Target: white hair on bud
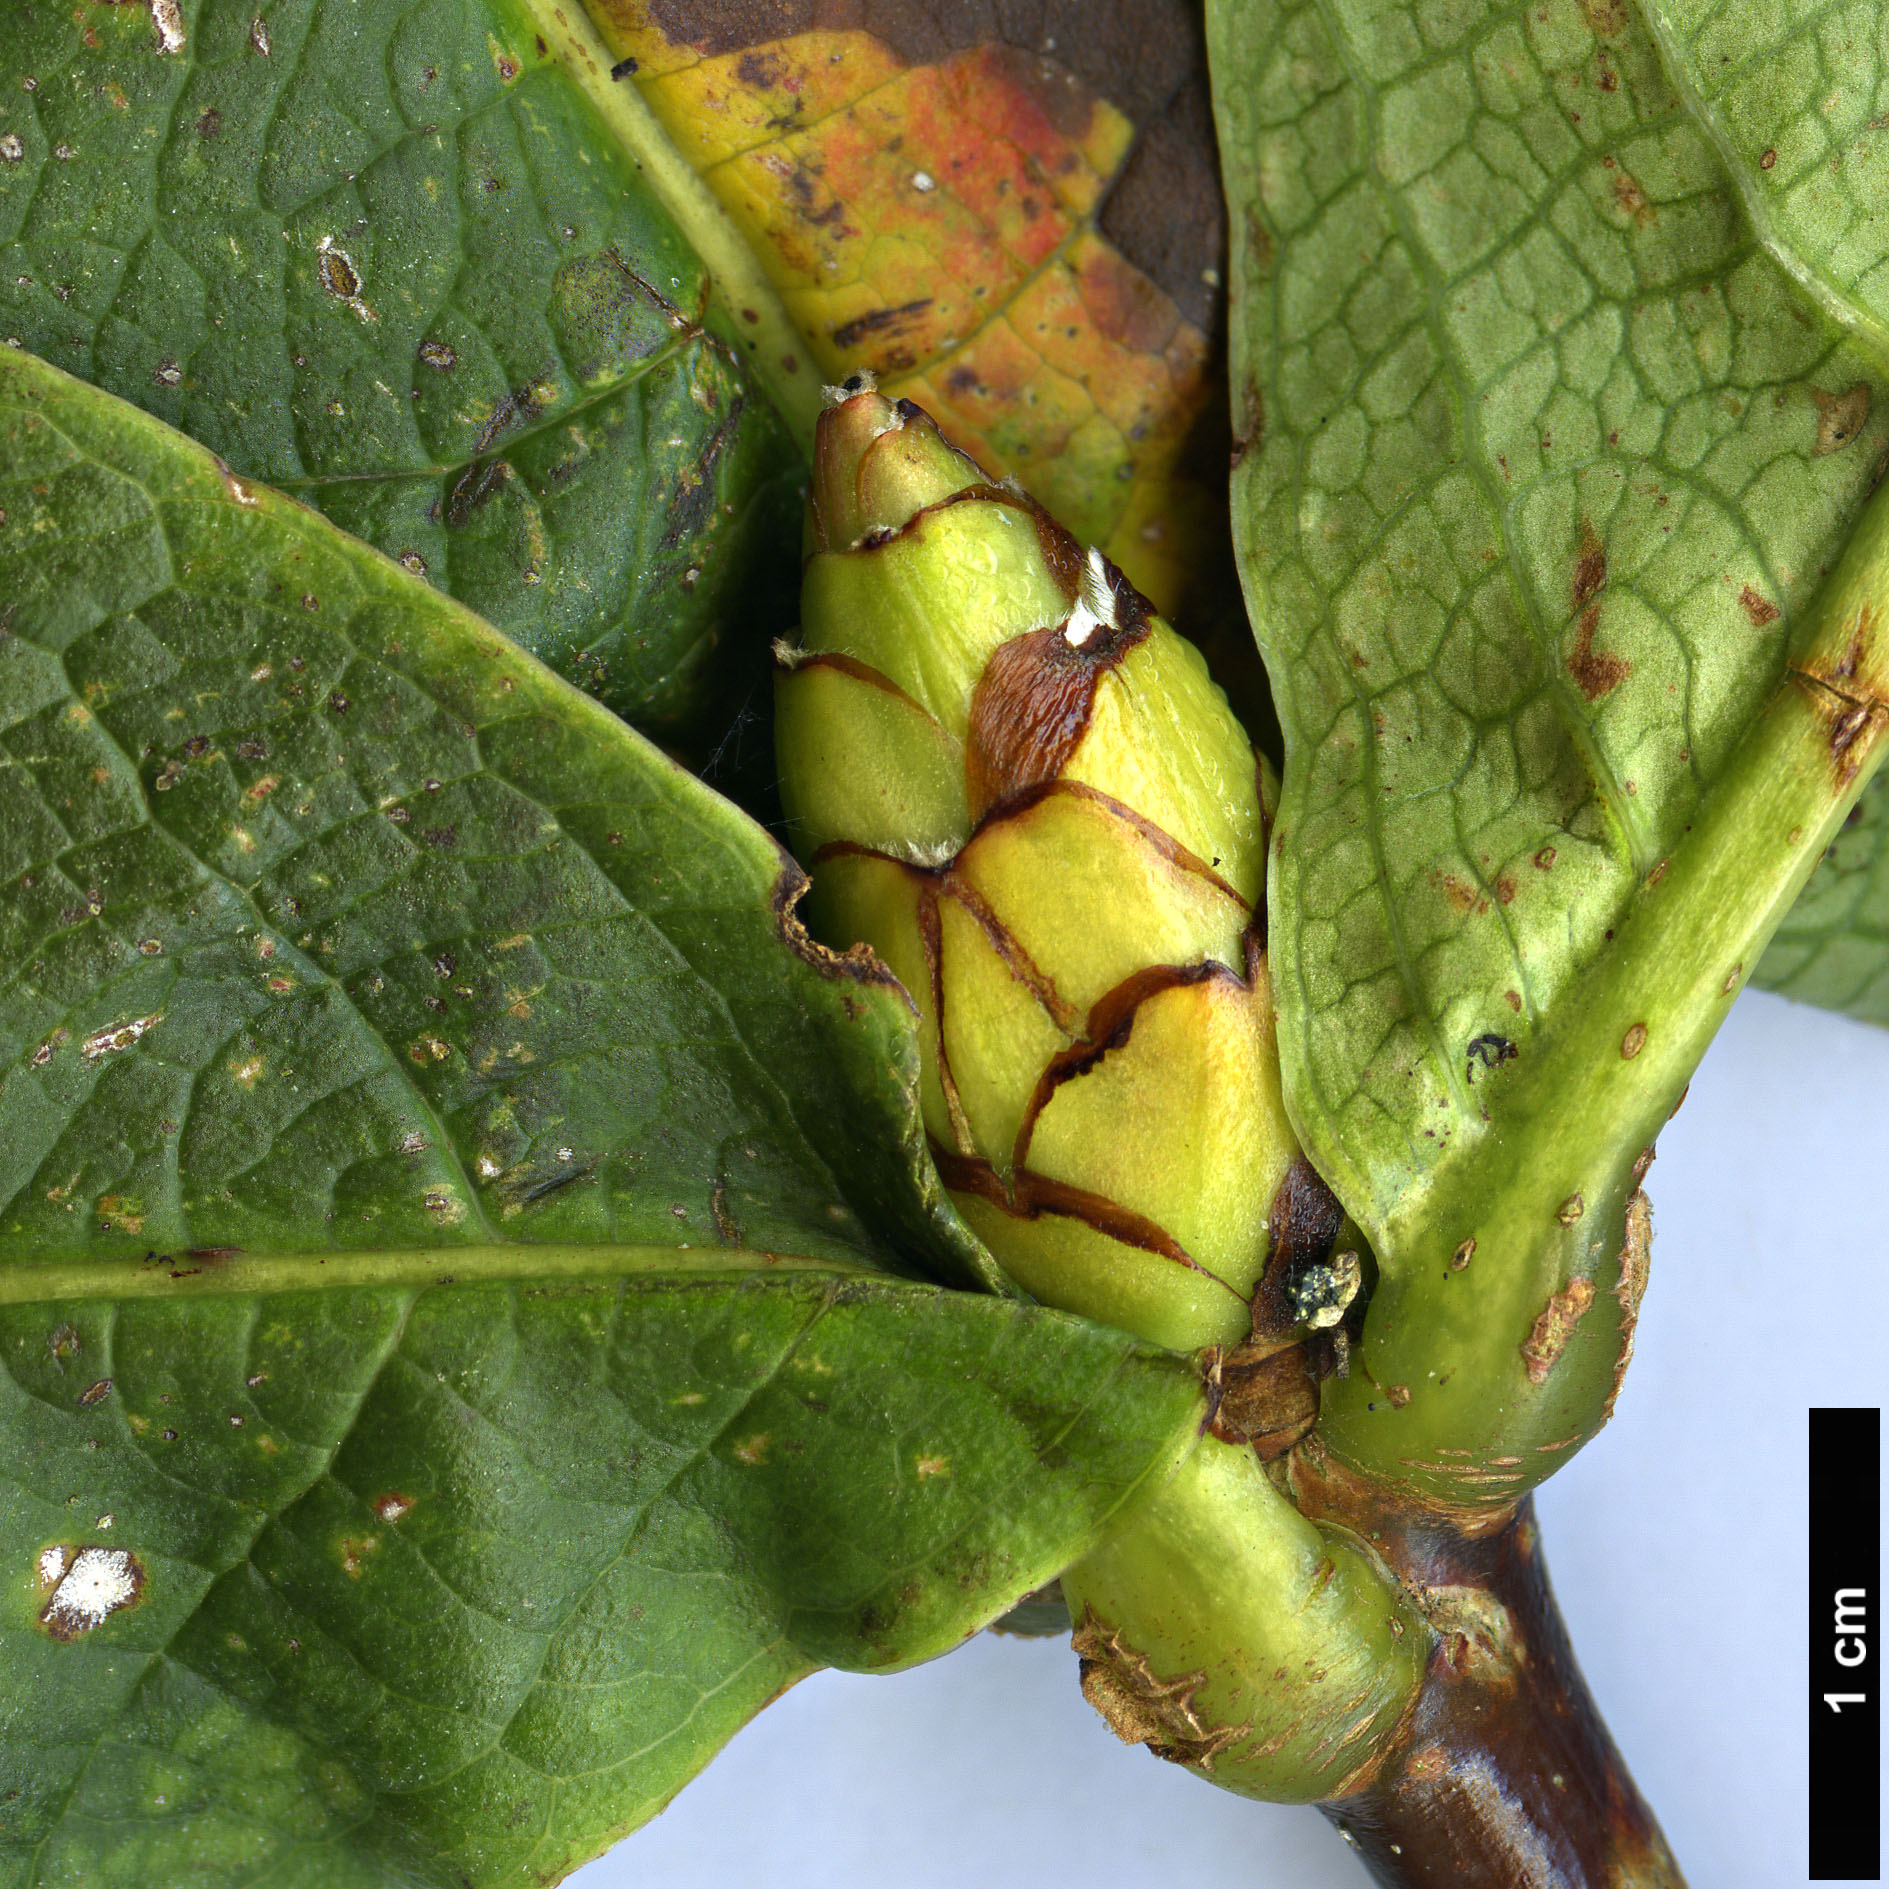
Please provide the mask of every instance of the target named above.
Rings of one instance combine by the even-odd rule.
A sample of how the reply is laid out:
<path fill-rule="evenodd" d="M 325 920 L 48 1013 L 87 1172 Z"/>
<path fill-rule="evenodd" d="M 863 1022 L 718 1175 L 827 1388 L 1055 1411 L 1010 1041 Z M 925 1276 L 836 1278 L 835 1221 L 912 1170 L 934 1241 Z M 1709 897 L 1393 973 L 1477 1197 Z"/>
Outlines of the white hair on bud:
<path fill-rule="evenodd" d="M 1102 554 L 1098 548 L 1090 547 L 1082 568 L 1080 596 L 1064 627 L 1064 638 L 1072 648 L 1083 649 L 1100 628 L 1118 628 L 1115 612 L 1115 599 Z"/>
<path fill-rule="evenodd" d="M 926 845 L 905 842 L 895 843 L 887 849 L 893 856 L 912 866 L 931 871 L 948 865 L 956 858 L 961 843 L 951 840 L 942 840 Z"/>
<path fill-rule="evenodd" d="M 829 409 L 845 404 L 849 400 L 864 394 L 872 394 L 878 391 L 876 376 L 872 370 L 862 368 L 849 377 L 842 385 L 823 385 L 822 393 L 824 405 Z"/>
<path fill-rule="evenodd" d="M 771 645 L 772 653 L 776 662 L 784 669 L 791 671 L 809 658 L 811 652 L 785 638 L 776 638 Z"/>

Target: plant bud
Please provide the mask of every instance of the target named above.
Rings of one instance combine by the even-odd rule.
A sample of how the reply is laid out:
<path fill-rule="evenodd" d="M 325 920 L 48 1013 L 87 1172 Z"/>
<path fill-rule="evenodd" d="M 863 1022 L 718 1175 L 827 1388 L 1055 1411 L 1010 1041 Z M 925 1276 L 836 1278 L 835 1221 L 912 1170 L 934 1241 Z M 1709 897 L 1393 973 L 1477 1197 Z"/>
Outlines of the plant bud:
<path fill-rule="evenodd" d="M 791 835 L 813 878 L 808 919 L 831 945 L 870 944 L 904 983 L 921 1017 L 924 1115 L 940 1172 L 962 1213 L 1017 1282 L 1038 1298 L 1184 1349 L 1248 1338 L 1250 1300 L 1269 1253 L 1268 1211 L 1297 1149 L 1281 1100 L 1263 941 L 1265 834 L 1259 761 L 1202 661 L 1098 551 L 1084 549 L 1020 491 L 992 484 L 910 401 L 888 402 L 862 381 L 833 392 L 816 444 L 801 645 L 779 651 L 777 748 Z"/>

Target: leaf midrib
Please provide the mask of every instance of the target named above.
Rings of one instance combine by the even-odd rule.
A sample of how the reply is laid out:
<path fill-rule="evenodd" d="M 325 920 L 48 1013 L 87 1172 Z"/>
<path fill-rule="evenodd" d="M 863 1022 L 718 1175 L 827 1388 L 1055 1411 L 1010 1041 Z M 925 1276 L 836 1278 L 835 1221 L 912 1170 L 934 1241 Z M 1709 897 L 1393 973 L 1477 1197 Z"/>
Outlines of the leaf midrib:
<path fill-rule="evenodd" d="M 238 1297 L 325 1290 L 414 1289 L 451 1284 L 578 1281 L 673 1275 L 680 1278 L 816 1273 L 896 1280 L 867 1263 L 721 1246 L 542 1244 L 493 1241 L 469 1245 L 386 1249 L 314 1249 L 259 1252 L 207 1248 L 150 1254 L 146 1257 L 15 1260 L 0 1263 L 0 1305 L 64 1301 Z"/>

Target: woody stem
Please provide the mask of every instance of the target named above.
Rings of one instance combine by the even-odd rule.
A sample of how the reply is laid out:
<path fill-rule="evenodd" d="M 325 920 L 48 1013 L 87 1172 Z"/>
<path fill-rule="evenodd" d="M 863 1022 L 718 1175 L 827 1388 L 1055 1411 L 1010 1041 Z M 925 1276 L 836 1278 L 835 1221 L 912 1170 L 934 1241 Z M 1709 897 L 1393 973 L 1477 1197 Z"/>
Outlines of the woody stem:
<path fill-rule="evenodd" d="M 1437 1637 L 1399 1746 L 1358 1792 L 1319 1807 L 1358 1850 L 1383 1889 L 1449 1884 L 1452 1889 L 1685 1889 L 1683 1875 L 1587 1690 L 1547 1578 L 1531 1499 L 1523 1501 L 1505 1524 L 1473 1537 L 1450 1523 L 1375 1504 L 1370 1482 L 1351 1476 L 1314 1448 L 1294 1464 L 1294 1491 L 1310 1508 L 1358 1528 L 1417 1598 Z"/>

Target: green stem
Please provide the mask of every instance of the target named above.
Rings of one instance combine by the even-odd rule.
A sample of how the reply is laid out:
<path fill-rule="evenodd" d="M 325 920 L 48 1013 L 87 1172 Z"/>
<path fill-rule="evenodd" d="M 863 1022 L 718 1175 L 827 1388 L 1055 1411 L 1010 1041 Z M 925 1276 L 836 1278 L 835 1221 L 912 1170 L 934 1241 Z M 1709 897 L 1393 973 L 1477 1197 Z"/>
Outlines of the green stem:
<path fill-rule="evenodd" d="M 1167 1483 L 1148 1496 L 1098 1550 L 1062 1576 L 1083 1663 L 1083 1690 L 1121 1738 L 1191 1767 L 1226 1789 L 1274 1801 L 1311 1802 L 1355 1788 L 1382 1760 L 1411 1709 L 1432 1639 L 1420 1615 L 1347 1529 L 1314 1525 L 1275 1487 L 1251 1450 L 1208 1437 Z"/>

